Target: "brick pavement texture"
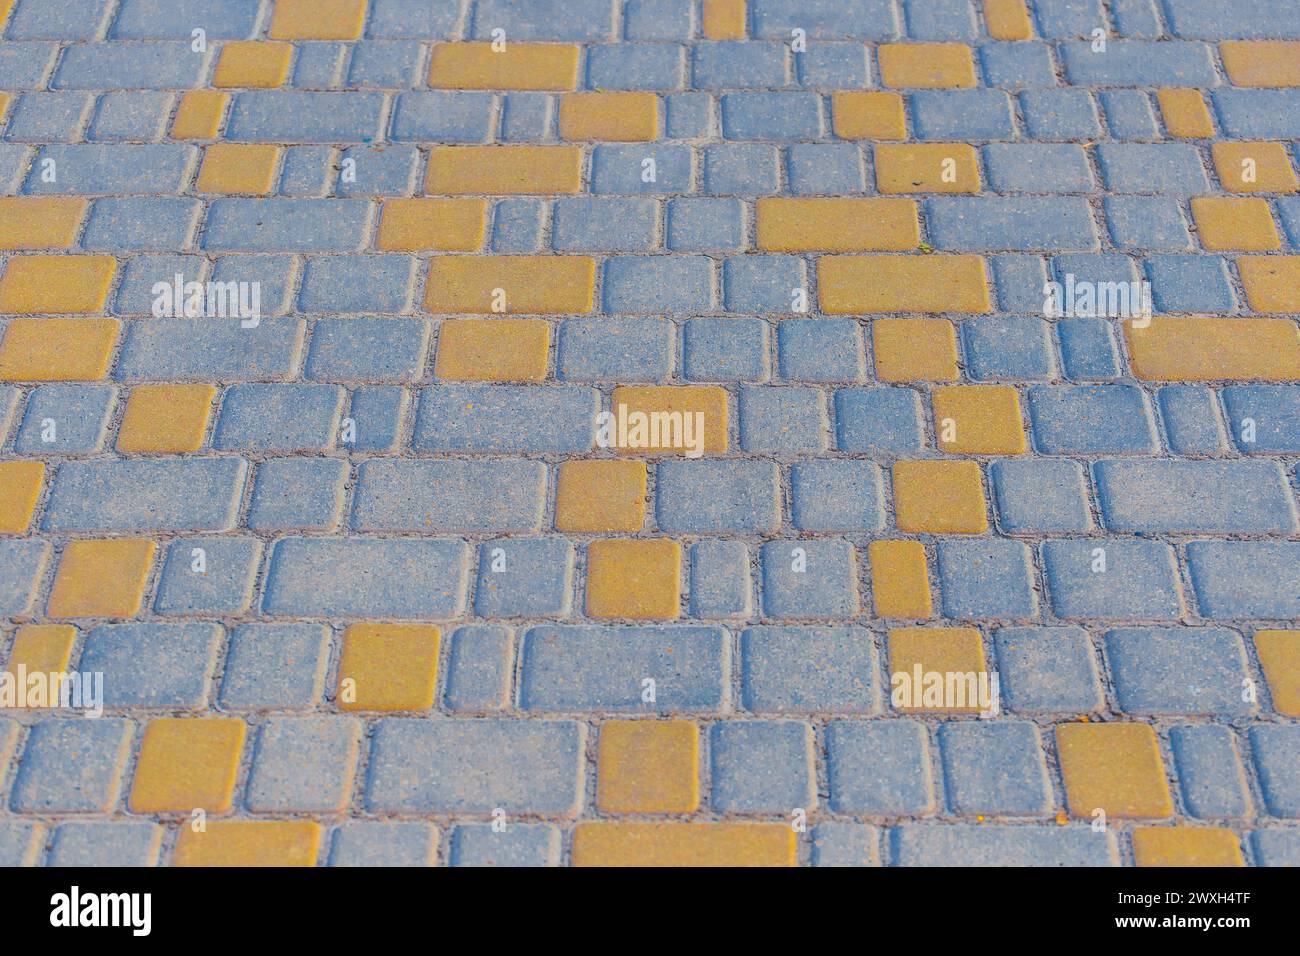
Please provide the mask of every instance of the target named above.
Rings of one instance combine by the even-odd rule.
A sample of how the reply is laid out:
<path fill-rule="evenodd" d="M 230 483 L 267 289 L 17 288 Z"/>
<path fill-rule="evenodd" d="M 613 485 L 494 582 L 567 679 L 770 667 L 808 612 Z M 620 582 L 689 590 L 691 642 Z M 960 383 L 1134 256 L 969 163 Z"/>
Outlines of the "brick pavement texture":
<path fill-rule="evenodd" d="M 0 865 L 1300 865 L 1300 1 L 1288 0 L 876 0 L 0 0 Z"/>

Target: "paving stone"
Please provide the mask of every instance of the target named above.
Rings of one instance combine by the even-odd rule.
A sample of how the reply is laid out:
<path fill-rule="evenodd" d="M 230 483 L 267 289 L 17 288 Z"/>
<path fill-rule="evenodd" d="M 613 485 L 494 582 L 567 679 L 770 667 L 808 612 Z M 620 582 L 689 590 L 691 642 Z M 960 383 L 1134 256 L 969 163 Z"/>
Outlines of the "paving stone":
<path fill-rule="evenodd" d="M 76 718 L 53 718 L 36 723 L 30 732 L 14 787 L 12 803 L 19 813 L 106 812 L 116 805 L 134 730 L 129 721 L 113 718 L 91 720 Z"/>
<path fill-rule="evenodd" d="M 528 710 L 547 712 L 588 711 L 646 713 L 715 712 L 728 700 L 727 670 L 731 653 L 725 630 L 711 627 L 650 627 L 564 626 L 544 625 L 529 629 L 523 636 L 520 706 Z M 570 665 L 576 654 L 588 664 L 577 674 Z"/>
<path fill-rule="evenodd" d="M 1250 815 L 1252 803 L 1248 784 L 1232 731 L 1226 727 L 1211 725 L 1183 725 L 1170 730 L 1171 747 L 1177 767 L 1184 799 L 1191 815 L 1202 818 L 1243 817 Z"/>
<path fill-rule="evenodd" d="M 812 758 L 812 734 L 810 725 L 793 721 L 737 721 L 714 724 L 710 746 L 713 785 L 711 801 L 714 808 L 723 813 L 772 813 L 788 815 L 797 808 L 809 811 L 816 803 L 815 781 Z"/>
<path fill-rule="evenodd" d="M 73 821 L 59 824 L 45 865 L 57 867 L 105 867 L 118 866 L 151 867 L 157 865 L 161 846 L 163 831 L 159 825 L 144 821 Z"/>
<path fill-rule="evenodd" d="M 416 822 L 350 821 L 337 828 L 334 833 L 328 860 L 329 866 L 390 866 L 417 867 L 433 865 L 437 857 L 438 833 L 432 825 Z"/>
<path fill-rule="evenodd" d="M 476 866 L 533 867 L 555 866 L 559 864 L 560 850 L 560 831 L 551 824 L 517 823 L 498 833 L 491 824 L 468 825 L 458 826 L 452 835 L 450 865 L 460 867 Z"/>
<path fill-rule="evenodd" d="M 585 726 L 571 721 L 463 720 L 425 721 L 414 719 L 389 718 L 380 723 L 373 736 L 365 801 L 371 812 L 390 813 L 400 812 L 489 813 L 499 807 L 509 813 L 575 814 L 579 804 Z"/>
<path fill-rule="evenodd" d="M 170 863 L 377 865 L 1112 865 L 1206 861 L 1300 864 L 1291 624 L 1300 617 L 1300 357 L 1298 0 L 292 0 L 0 0 L 0 619 L 5 666 L 103 675 L 103 719 L 31 712 L 0 720 L 0 864 L 82 866 Z M 885 707 L 884 653 L 894 666 L 997 676 L 997 707 L 982 716 Z M 182 770 L 158 765 L 158 739 L 201 740 L 206 727 L 240 730 Z M 600 413 L 621 407 L 639 418 L 623 444 L 610 447 Z M 620 736 L 652 742 L 629 775 L 608 754 Z M 232 813 L 195 834 L 173 816 L 200 804 Z M 674 442 L 673 429 L 704 410 L 704 443 Z M 1086 825 L 1096 805 L 1120 823 L 1101 834 Z"/>
<path fill-rule="evenodd" d="M 1085 714 L 1098 711 L 1104 702 L 1097 660 L 1087 633 L 1079 627 L 1007 627 L 998 629 L 994 636 L 1003 708 L 1015 713 L 1054 713 Z"/>
<path fill-rule="evenodd" d="M 1096 834 L 1086 827 L 1052 828 L 976 825 L 953 825 L 914 823 L 891 830 L 891 842 L 900 866 L 1115 866 L 1119 864 L 1119 855 L 1113 834 Z"/>
<path fill-rule="evenodd" d="M 872 722 L 835 721 L 827 727 L 828 767 L 832 810 L 849 813 L 871 813 L 887 816 L 919 814 L 932 810 L 935 806 L 934 785 L 930 768 L 929 745 L 924 725 L 906 719 Z"/>
<path fill-rule="evenodd" d="M 1026 722 L 993 722 L 950 722 L 941 728 L 939 735 L 949 805 L 954 812 L 961 814 L 1042 815 L 1052 808 L 1052 797 L 1038 732 L 1033 724 Z"/>
<path fill-rule="evenodd" d="M 1248 714 L 1255 710 L 1254 705 L 1242 700 L 1241 687 L 1246 678 L 1244 649 L 1239 636 L 1234 631 L 1216 628 L 1192 629 L 1118 628 L 1108 632 L 1105 639 L 1120 709 L 1127 713 Z"/>
<path fill-rule="evenodd" d="M 741 635 L 740 662 L 743 701 L 746 708 L 759 714 L 804 713 L 877 713 L 880 707 L 880 690 L 875 644 L 869 631 L 853 627 L 779 627 L 764 626 L 747 628 Z"/>
<path fill-rule="evenodd" d="M 818 867 L 854 867 L 877 866 L 881 863 L 879 850 L 880 836 L 878 829 L 867 824 L 845 823 L 820 823 L 812 830 L 812 865 Z"/>

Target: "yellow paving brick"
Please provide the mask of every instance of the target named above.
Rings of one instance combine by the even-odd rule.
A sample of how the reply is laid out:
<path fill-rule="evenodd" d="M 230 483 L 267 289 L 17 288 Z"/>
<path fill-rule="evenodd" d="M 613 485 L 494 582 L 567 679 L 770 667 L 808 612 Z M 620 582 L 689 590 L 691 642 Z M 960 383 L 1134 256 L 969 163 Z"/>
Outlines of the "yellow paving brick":
<path fill-rule="evenodd" d="M 115 319 L 59 319 L 55 318 L 27 319 L 18 318 L 11 322 L 0 345 L 0 381 L 81 381 L 100 380 L 105 377 L 119 326 Z"/>
<path fill-rule="evenodd" d="M 346 711 L 381 711 L 426 710 L 433 706 L 436 686 L 440 632 L 437 627 L 413 624 L 368 623 L 351 625 L 345 632 L 339 667 L 338 707 Z"/>
<path fill-rule="evenodd" d="M 175 139 L 215 139 L 219 134 L 222 120 L 229 98 L 229 93 L 207 90 L 192 90 L 183 94 L 171 127 L 171 136 Z"/>
<path fill-rule="evenodd" d="M 1172 815 L 1173 807 L 1153 727 L 1144 723 L 1112 723 L 1076 723 L 1057 725 L 1056 732 L 1058 751 L 1070 813 L 1075 818 L 1092 819 L 1095 809 L 1102 809 L 1108 818 L 1157 818 Z"/>
<path fill-rule="evenodd" d="M 1294 313 L 1300 312 L 1300 255 L 1243 257 L 1237 261 L 1250 309 L 1259 312 Z"/>
<path fill-rule="evenodd" d="M 155 541 L 143 539 L 114 539 L 110 540 L 75 540 L 66 545 L 53 585 L 48 605 L 49 616 L 57 618 L 106 617 L 123 618 L 135 616 L 139 611 L 156 548 Z"/>
<path fill-rule="evenodd" d="M 77 635 L 76 629 L 69 625 L 29 624 L 18 629 L 4 670 L 17 675 L 21 666 L 28 674 L 39 673 L 47 674 L 67 672 Z"/>
<path fill-rule="evenodd" d="M 699 731 L 695 722 L 684 720 L 611 720 L 602 725 L 598 747 L 596 804 L 600 811 L 608 813 L 687 813 L 695 811 L 699 804 Z"/>
<path fill-rule="evenodd" d="M 443 146 L 430 149 L 425 190 L 431 194 L 572 194 L 581 191 L 582 150 L 575 146 Z"/>
<path fill-rule="evenodd" d="M 880 144 L 875 147 L 875 167 L 878 190 L 887 194 L 931 192 L 948 193 L 977 193 L 981 187 L 975 148 L 965 143 L 933 143 L 929 144 Z"/>
<path fill-rule="evenodd" d="M 1133 846 L 1136 865 L 1146 867 L 1241 867 L 1245 865 L 1237 836 L 1227 828 L 1179 826 L 1175 827 L 1138 827 L 1133 829 Z"/>
<path fill-rule="evenodd" d="M 88 205 L 85 199 L 77 197 L 0 197 L 0 251 L 68 248 L 75 242 Z"/>
<path fill-rule="evenodd" d="M 910 43 L 906 44 L 882 44 L 877 50 L 883 85 L 896 88 L 967 88 L 977 86 L 970 46 L 958 43 Z"/>
<path fill-rule="evenodd" d="M 992 708 L 996 703 L 988 676 L 980 632 L 974 628 L 952 627 L 891 629 L 889 635 L 891 708 L 900 712 L 931 712 L 974 713 Z"/>
<path fill-rule="evenodd" d="M 1203 197 L 1191 199 L 1192 210 L 1202 246 L 1209 251 L 1266 251 L 1280 248 L 1280 241 L 1267 200 L 1255 197 Z"/>
<path fill-rule="evenodd" d="M 67 673 L 77 634 L 76 629 L 67 625 L 43 625 L 29 624 L 17 630 L 7 663 L 0 668 L 0 672 L 7 671 L 15 681 L 22 682 L 25 675 L 41 674 L 46 675 Z M 57 706 L 60 700 L 56 686 L 48 681 L 38 686 L 46 689 L 29 695 L 23 703 L 16 703 L 15 706 L 34 708 Z M 0 733 L 0 758 L 6 757 L 2 733 Z"/>
<path fill-rule="evenodd" d="M 996 40 L 1027 40 L 1032 38 L 1033 33 L 1029 15 L 1023 0 L 984 0 L 984 15 L 989 35 Z"/>
<path fill-rule="evenodd" d="M 243 720 L 223 717 L 157 718 L 149 721 L 143 736 L 129 806 L 134 813 L 189 813 L 198 808 L 210 814 L 229 813 L 246 730 Z"/>
<path fill-rule="evenodd" d="M 268 35 L 271 39 L 304 40 L 355 40 L 361 37 L 368 0 L 276 0 Z"/>
<path fill-rule="evenodd" d="M 575 89 L 577 85 L 579 46 L 571 44 L 507 42 L 504 49 L 494 50 L 492 42 L 436 43 L 432 50 L 428 81 L 430 87 L 446 89 L 513 90 L 554 91 Z"/>
<path fill-rule="evenodd" d="M 430 260 L 424 303 L 425 310 L 435 313 L 490 313 L 494 312 L 538 314 L 590 312 L 593 305 L 595 260 L 583 256 L 441 256 Z"/>
<path fill-rule="evenodd" d="M 877 540 L 869 542 L 868 551 L 871 570 L 871 583 L 875 612 L 877 617 L 919 619 L 932 617 L 931 594 L 924 547 L 920 542 L 907 540 Z"/>
<path fill-rule="evenodd" d="M 830 313 L 924 312 L 933 313 L 986 313 L 990 311 L 990 298 L 983 259 L 972 255 L 881 255 L 877 256 L 825 256 L 818 261 L 819 297 L 823 311 Z"/>
<path fill-rule="evenodd" d="M 702 0 L 702 30 L 705 37 L 711 40 L 735 40 L 744 39 L 746 35 L 746 0 Z"/>
<path fill-rule="evenodd" d="M 131 453 L 179 453 L 196 451 L 201 447 L 216 390 L 215 386 L 207 384 L 158 384 L 136 386 L 131 392 L 119 433 L 117 445 L 119 451 Z"/>
<path fill-rule="evenodd" d="M 45 468 L 44 463 L 39 461 L 10 460 L 0 462 L 0 534 L 24 534 L 29 528 L 34 510 L 40 494 Z"/>
<path fill-rule="evenodd" d="M 988 528 L 980 467 L 975 461 L 932 460 L 900 460 L 893 464 L 893 487 L 897 528 L 904 532 L 961 533 L 984 533 Z"/>
<path fill-rule="evenodd" d="M 1300 184 L 1283 143 L 1255 141 L 1251 142 L 1217 142 L 1212 145 L 1212 154 L 1216 170 L 1225 190 L 1236 193 L 1292 193 L 1300 189 Z"/>
<path fill-rule="evenodd" d="M 566 94 L 561 98 L 559 114 L 559 132 L 562 139 L 572 141 L 652 141 L 658 136 L 659 99 L 654 93 L 640 92 L 584 92 Z"/>
<path fill-rule="evenodd" d="M 756 205 L 757 243 L 760 250 L 789 252 L 812 251 L 848 252 L 853 251 L 902 251 L 917 248 L 921 240 L 916 202 L 904 199 L 862 198 L 759 198 Z"/>
<path fill-rule="evenodd" d="M 546 378 L 549 351 L 550 325 L 542 320 L 492 318 L 488 319 L 448 319 L 440 328 L 435 373 L 438 378 L 460 381 L 541 381 Z"/>
<path fill-rule="evenodd" d="M 587 554 L 587 613 L 590 617 L 671 620 L 679 616 L 681 551 L 678 542 L 666 539 L 603 539 L 589 543 Z"/>
<path fill-rule="evenodd" d="M 556 530 L 567 532 L 637 532 L 643 529 L 645 521 L 645 498 L 647 490 L 647 466 L 642 460 L 571 460 L 561 464 L 558 472 L 555 521 Z"/>
<path fill-rule="evenodd" d="M 0 313 L 19 314 L 87 313 L 102 311 L 116 268 L 113 256 L 77 255 L 30 255 L 10 258 L 0 285 Z"/>
<path fill-rule="evenodd" d="M 1131 321 L 1123 324 L 1134 375 L 1141 379 L 1161 381 L 1200 381 L 1221 380 L 1288 381 L 1300 380 L 1300 331 L 1290 319 L 1154 316 L 1146 328 L 1135 328 Z"/>
<path fill-rule="evenodd" d="M 293 50 L 292 44 L 286 43 L 259 41 L 238 41 L 223 44 L 211 84 L 218 88 L 274 88 L 282 86 L 287 79 Z"/>
<path fill-rule="evenodd" d="M 1011 455 L 1024 453 L 1026 445 L 1018 392 L 1014 387 L 998 385 L 978 386 L 959 386 L 935 387 L 931 395 L 938 448 L 948 454 Z"/>
<path fill-rule="evenodd" d="M 1259 630 L 1254 635 L 1254 642 L 1275 708 L 1278 713 L 1292 717 L 1300 717 L 1300 630 Z"/>
<path fill-rule="evenodd" d="M 724 453 L 728 447 L 728 399 L 726 390 L 718 386 L 619 386 L 612 392 L 606 445 L 624 454 L 637 456 L 656 454 L 681 455 L 696 457 L 701 453 Z M 703 420 L 702 440 L 699 424 Z"/>
<path fill-rule="evenodd" d="M 896 140 L 906 138 L 906 127 L 903 100 L 900 94 L 889 92 L 867 91 L 837 91 L 832 94 L 832 113 L 835 136 L 846 139 Z"/>
<path fill-rule="evenodd" d="M 1170 135 L 1182 138 L 1207 138 L 1215 135 L 1211 115 L 1203 96 L 1199 90 L 1190 88 L 1163 88 L 1156 91 L 1165 125 Z"/>
<path fill-rule="evenodd" d="M 760 867 L 795 866 L 797 862 L 796 835 L 786 823 L 586 822 L 575 827 L 572 862 L 576 866 L 611 867 Z"/>
<path fill-rule="evenodd" d="M 952 323 L 945 319 L 910 319 L 880 318 L 872 323 L 873 349 L 877 379 L 888 382 L 934 381 L 955 381 L 959 377 L 955 331 Z"/>
<path fill-rule="evenodd" d="M 229 193 L 259 195 L 267 195 L 274 186 L 275 176 L 282 148 L 274 145 L 218 143 L 210 146 L 205 150 L 195 189 L 199 193 Z"/>
<path fill-rule="evenodd" d="M 188 825 L 182 826 L 176 845 L 174 860 L 175 866 L 218 867 L 310 867 L 316 864 L 321 838 L 321 825 L 313 821 L 294 820 L 290 821 L 215 821 L 208 824 L 204 832 L 196 832 Z"/>
<path fill-rule="evenodd" d="M 1237 86 L 1271 88 L 1300 87 L 1300 41 L 1224 41 L 1219 44 L 1220 53 L 1231 83 Z"/>
<path fill-rule="evenodd" d="M 483 245 L 487 203 L 481 199 L 447 199 L 416 198 L 412 199 L 392 199 L 384 201 L 376 245 L 380 250 L 405 252 L 438 251 L 477 252 Z"/>

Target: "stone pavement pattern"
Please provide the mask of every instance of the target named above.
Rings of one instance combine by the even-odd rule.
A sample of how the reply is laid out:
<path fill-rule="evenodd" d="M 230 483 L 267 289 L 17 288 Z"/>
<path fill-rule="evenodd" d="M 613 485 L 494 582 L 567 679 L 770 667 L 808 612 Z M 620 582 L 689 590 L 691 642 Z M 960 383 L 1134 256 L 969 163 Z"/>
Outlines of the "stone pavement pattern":
<path fill-rule="evenodd" d="M 8 672 L 103 674 L 104 717 L 15 706 L 0 717 L 0 864 L 1300 864 L 1300 191 L 1300 0 L 549 0 L 0 0 L 0 661 Z M 893 674 L 996 675 L 1001 712 L 984 720 L 951 695 L 895 700 Z M 602 439 L 600 412 L 702 414 L 698 456 L 670 440 Z M 1048 309 L 1050 281 L 1074 315 Z M 1155 316 L 1132 315 L 1147 289 Z"/>

